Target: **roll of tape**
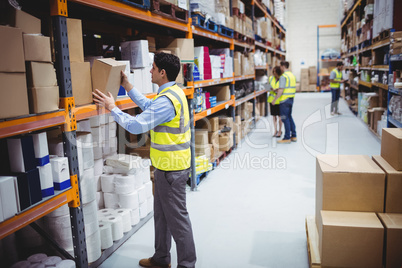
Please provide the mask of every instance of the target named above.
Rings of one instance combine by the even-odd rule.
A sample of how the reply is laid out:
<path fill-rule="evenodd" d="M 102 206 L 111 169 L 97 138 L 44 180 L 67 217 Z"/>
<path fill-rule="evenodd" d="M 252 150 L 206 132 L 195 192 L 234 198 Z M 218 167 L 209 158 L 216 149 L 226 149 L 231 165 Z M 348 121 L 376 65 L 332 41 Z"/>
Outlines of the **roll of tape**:
<path fill-rule="evenodd" d="M 122 221 L 122 217 L 114 215 L 112 216 L 106 217 L 102 219 L 102 222 L 110 223 L 112 228 L 112 233 L 113 241 L 116 241 L 122 238 L 123 236 L 123 230 Z"/>
<path fill-rule="evenodd" d="M 133 192 L 135 189 L 135 177 L 132 175 L 116 175 L 114 181 L 114 185 L 115 193 L 120 194 L 127 194 Z"/>
<path fill-rule="evenodd" d="M 132 226 L 137 225 L 140 221 L 140 213 L 139 208 L 135 209 L 134 209 L 130 211 L 131 217 L 131 222 Z"/>
<path fill-rule="evenodd" d="M 101 241 L 99 229 L 99 227 L 97 224 L 97 231 L 91 235 L 86 238 L 88 262 L 91 263 L 95 261 L 100 258 L 101 254 Z"/>
<path fill-rule="evenodd" d="M 103 192 L 106 193 L 113 193 L 115 189 L 114 186 L 115 175 L 113 174 L 103 174 L 100 176 L 101 182 L 101 187 Z"/>
<path fill-rule="evenodd" d="M 47 255 L 43 253 L 40 253 L 32 255 L 26 259 L 32 264 L 36 263 L 40 263 L 45 259 L 47 258 Z"/>
<path fill-rule="evenodd" d="M 106 222 L 101 222 L 99 225 L 100 234 L 101 240 L 101 249 L 103 250 L 109 248 L 113 245 L 112 229 L 112 225 L 110 223 Z"/>
<path fill-rule="evenodd" d="M 131 222 L 131 215 L 130 213 L 131 209 L 118 209 L 116 210 L 115 211 L 115 215 L 121 216 L 122 217 L 123 231 L 125 233 L 131 230 L 132 227 Z"/>
<path fill-rule="evenodd" d="M 72 260 L 62 260 L 62 261 L 57 264 L 56 263 L 56 268 L 76 268 L 76 265 L 74 261 Z"/>
<path fill-rule="evenodd" d="M 120 208 L 135 209 L 139 207 L 139 201 L 138 192 L 136 191 L 133 192 L 128 194 L 122 194 L 118 195 L 118 199 L 119 201 L 118 203 Z"/>
<path fill-rule="evenodd" d="M 58 263 L 62 261 L 63 260 L 59 257 L 57 256 L 50 256 L 48 257 L 41 262 L 47 267 L 52 267 L 53 265 L 53 267 Z"/>
<path fill-rule="evenodd" d="M 113 193 L 104 193 L 104 200 L 105 208 L 110 208 L 115 209 L 119 208 L 119 196 L 117 194 Z"/>

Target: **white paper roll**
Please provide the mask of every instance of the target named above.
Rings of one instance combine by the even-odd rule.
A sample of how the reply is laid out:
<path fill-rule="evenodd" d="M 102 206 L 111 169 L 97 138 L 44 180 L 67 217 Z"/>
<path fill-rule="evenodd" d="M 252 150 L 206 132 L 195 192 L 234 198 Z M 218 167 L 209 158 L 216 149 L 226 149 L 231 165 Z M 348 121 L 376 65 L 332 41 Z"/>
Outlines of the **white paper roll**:
<path fill-rule="evenodd" d="M 113 174 L 107 175 L 109 174 L 103 174 L 100 176 L 101 182 L 101 187 L 103 192 L 106 193 L 113 193 L 115 190 L 114 185 L 115 175 Z"/>
<path fill-rule="evenodd" d="M 75 131 L 80 132 L 91 132 L 90 120 L 88 119 L 84 120 L 81 120 L 77 122 L 77 130 Z"/>
<path fill-rule="evenodd" d="M 115 193 L 120 194 L 127 194 L 133 192 L 135 189 L 135 177 L 132 175 L 116 175 L 114 179 L 114 185 Z"/>
<path fill-rule="evenodd" d="M 117 194 L 113 193 L 104 193 L 104 200 L 105 208 L 110 208 L 115 209 L 119 208 L 119 196 Z"/>
<path fill-rule="evenodd" d="M 144 203 L 143 201 L 142 205 L 141 203 L 139 208 L 140 212 L 140 219 L 141 219 L 145 218 L 148 214 L 148 203 L 146 199 Z"/>
<path fill-rule="evenodd" d="M 57 217 L 50 217 L 46 216 L 44 217 L 45 225 L 47 229 L 53 238 L 53 239 L 58 240 L 69 241 L 67 240 L 72 239 L 71 224 L 70 215 L 68 214 L 69 215 L 65 215 Z"/>
<path fill-rule="evenodd" d="M 94 167 L 94 160 L 93 147 L 93 143 L 92 134 L 83 134 L 77 136 L 77 149 L 78 151 L 82 150 L 83 161 L 82 159 L 83 170 L 88 169 L 92 167 Z"/>
<path fill-rule="evenodd" d="M 86 204 L 96 199 L 96 189 L 94 177 L 94 168 L 85 169 L 80 179 L 80 183 L 81 189 L 80 187 L 82 202 L 84 204 Z"/>
<path fill-rule="evenodd" d="M 96 191 L 102 191 L 101 184 L 101 182 L 100 175 L 96 176 L 94 176 L 95 183 L 96 187 Z"/>
<path fill-rule="evenodd" d="M 45 255 L 47 254 L 41 253 L 36 254 L 32 255 L 26 259 L 32 264 L 36 263 L 40 263 L 49 256 Z"/>
<path fill-rule="evenodd" d="M 102 148 L 102 144 L 100 143 L 96 143 L 98 144 L 94 145 L 93 150 L 94 158 L 95 160 L 100 159 L 102 159 L 103 155 Z"/>
<path fill-rule="evenodd" d="M 57 264 L 56 265 L 57 268 L 76 268 L 76 265 L 74 261 L 72 260 L 63 260 Z"/>
<path fill-rule="evenodd" d="M 131 222 L 131 215 L 130 213 L 131 209 L 119 209 L 115 211 L 115 215 L 118 215 L 122 217 L 123 231 L 125 233 L 131 230 L 132 227 Z"/>
<path fill-rule="evenodd" d="M 28 267 L 31 268 L 46 268 L 46 266 L 42 263 L 34 263 L 36 264 L 32 264 Z M 54 267 L 58 267 L 56 266 L 58 265 L 54 266 Z"/>
<path fill-rule="evenodd" d="M 50 256 L 48 257 L 41 262 L 47 267 L 53 267 L 58 263 L 62 261 L 62 259 L 60 257 L 56 256 Z"/>
<path fill-rule="evenodd" d="M 108 208 L 104 209 L 98 210 L 98 219 L 101 220 L 101 218 L 106 217 L 112 216 L 113 215 L 115 210 L 113 209 L 109 209 Z"/>
<path fill-rule="evenodd" d="M 143 159 L 142 162 L 141 171 L 141 175 L 140 175 L 143 180 L 143 184 L 148 183 L 150 180 L 150 167 L 151 163 L 149 159 Z"/>
<path fill-rule="evenodd" d="M 131 222 L 132 226 L 133 226 L 139 223 L 140 221 L 140 215 L 139 208 L 135 209 L 130 211 L 131 217 Z"/>
<path fill-rule="evenodd" d="M 46 215 L 46 217 L 57 217 L 67 215 L 69 215 L 70 211 L 69 213 L 69 208 L 67 204 L 66 204 L 62 206 Z"/>
<path fill-rule="evenodd" d="M 88 263 L 91 263 L 95 261 L 100 258 L 101 254 L 101 241 L 99 229 L 99 227 L 97 224 L 97 231 L 93 234 L 90 236 L 86 238 Z"/>
<path fill-rule="evenodd" d="M 150 181 L 144 184 L 145 188 L 145 192 L 146 196 L 147 199 L 151 197 L 152 195 L 153 197 L 152 188 L 153 188 L 152 181 Z"/>
<path fill-rule="evenodd" d="M 29 268 L 30 264 L 30 262 L 28 261 L 20 261 L 18 262 L 13 264 L 10 268 Z"/>
<path fill-rule="evenodd" d="M 106 222 L 111 224 L 112 228 L 112 233 L 113 241 L 116 241 L 122 238 L 123 236 L 123 229 L 122 218 L 123 217 L 114 215 L 112 216 L 103 218 L 102 221 L 102 222 Z"/>
<path fill-rule="evenodd" d="M 138 195 L 139 203 L 141 204 L 145 202 L 147 197 L 146 193 L 146 189 L 144 185 L 140 187 L 137 191 L 138 191 Z"/>
<path fill-rule="evenodd" d="M 96 200 L 98 208 L 99 209 L 103 209 L 104 207 L 104 199 L 103 192 L 96 192 Z"/>
<path fill-rule="evenodd" d="M 148 214 L 153 211 L 154 203 L 154 197 L 152 196 L 148 198 L 147 199 L 147 208 Z"/>
<path fill-rule="evenodd" d="M 101 157 L 101 159 L 98 159 L 94 160 L 94 174 L 95 176 L 99 176 L 102 175 L 103 169 L 104 161 Z"/>
<path fill-rule="evenodd" d="M 98 212 L 96 201 L 92 201 L 92 202 L 83 205 L 82 207 L 85 226 L 85 236 L 87 237 L 93 234 L 97 231 L 98 231 L 98 219 L 97 210 Z"/>
<path fill-rule="evenodd" d="M 118 195 L 119 205 L 120 208 L 133 209 L 135 209 L 139 207 L 139 203 L 138 192 L 136 191 L 131 192 L 133 193 L 126 194 L 122 194 Z"/>
<path fill-rule="evenodd" d="M 112 228 L 112 227 L 111 223 L 103 222 L 102 221 L 99 225 L 100 234 L 101 240 L 101 249 L 103 250 L 109 248 L 113 245 Z"/>

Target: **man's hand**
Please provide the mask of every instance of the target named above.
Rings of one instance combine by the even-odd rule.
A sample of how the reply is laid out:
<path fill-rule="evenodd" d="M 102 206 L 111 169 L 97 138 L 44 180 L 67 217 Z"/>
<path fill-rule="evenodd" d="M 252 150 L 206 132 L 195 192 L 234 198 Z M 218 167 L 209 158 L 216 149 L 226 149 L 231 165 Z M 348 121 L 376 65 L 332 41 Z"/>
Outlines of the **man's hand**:
<path fill-rule="evenodd" d="M 121 86 L 127 91 L 125 92 L 129 92 L 133 87 L 133 85 L 129 82 L 127 77 L 123 71 L 121 71 Z"/>
<path fill-rule="evenodd" d="M 113 97 L 111 93 L 109 91 L 108 94 L 109 96 L 106 95 L 97 89 L 96 88 L 96 93 L 94 92 L 92 93 L 94 97 L 93 99 L 95 103 L 106 108 L 106 109 L 110 111 L 115 107 L 116 107 L 114 98 Z"/>

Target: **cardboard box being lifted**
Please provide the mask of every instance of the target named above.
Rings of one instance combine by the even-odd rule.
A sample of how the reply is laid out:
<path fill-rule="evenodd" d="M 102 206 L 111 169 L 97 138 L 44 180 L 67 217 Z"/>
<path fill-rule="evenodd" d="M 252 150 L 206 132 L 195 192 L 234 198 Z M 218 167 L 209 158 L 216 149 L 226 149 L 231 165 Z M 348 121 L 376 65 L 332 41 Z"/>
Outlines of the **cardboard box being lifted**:
<path fill-rule="evenodd" d="M 316 174 L 316 216 L 317 226 L 320 226 L 320 210 L 377 212 L 383 212 L 384 208 L 385 186 L 385 173 L 369 156 L 361 155 L 317 155 Z"/>
<path fill-rule="evenodd" d="M 25 73 L 24 49 L 23 46 L 23 37 L 21 29 L 4 26 L 0 26 L 0 72 L 18 72 Z"/>
<path fill-rule="evenodd" d="M 322 267 L 349 267 L 372 268 L 377 268 L 382 267 L 382 263 L 384 236 L 384 228 L 375 213 L 361 212 L 321 211 L 322 223 L 317 226 L 319 233 L 319 245 Z"/>
<path fill-rule="evenodd" d="M 384 128 L 382 131 L 381 152 L 381 156 L 394 168 L 399 171 L 402 171 L 402 128 Z"/>
<path fill-rule="evenodd" d="M 385 227 L 385 244 L 384 249 L 385 255 L 384 257 L 385 261 L 385 268 L 397 268 L 402 267 L 402 253 L 401 255 L 402 249 L 402 214 L 384 213 L 379 213 L 378 216 L 382 222 Z"/>
<path fill-rule="evenodd" d="M 123 62 L 119 62 L 109 58 L 105 59 L 99 59 L 95 60 L 92 69 L 91 73 L 92 77 L 92 88 L 94 92 L 96 88 L 97 89 L 106 94 L 109 92 L 113 95 L 114 99 L 116 100 L 118 92 L 120 87 L 121 75 L 121 71 L 125 71 L 126 64 Z"/>

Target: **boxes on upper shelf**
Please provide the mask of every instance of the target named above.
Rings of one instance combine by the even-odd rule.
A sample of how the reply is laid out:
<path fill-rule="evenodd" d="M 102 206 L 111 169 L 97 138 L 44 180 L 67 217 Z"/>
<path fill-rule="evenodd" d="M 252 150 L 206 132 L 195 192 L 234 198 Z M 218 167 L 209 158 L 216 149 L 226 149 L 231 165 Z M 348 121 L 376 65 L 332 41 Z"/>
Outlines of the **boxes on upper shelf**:
<path fill-rule="evenodd" d="M 26 77 L 25 73 L 0 73 L 0 90 L 1 94 L 0 103 L 0 118 L 7 118 L 20 116 L 29 114 L 28 96 L 27 91 L 26 81 Z M 11 88 L 14 90 L 9 90 Z"/>
<path fill-rule="evenodd" d="M 129 60 L 131 64 L 131 68 L 139 68 L 148 67 L 150 64 L 149 52 L 148 47 L 148 41 L 146 40 L 137 40 L 135 41 L 128 41 L 121 43 L 121 56 L 122 60 Z"/>
<path fill-rule="evenodd" d="M 52 62 L 51 51 L 50 41 L 50 37 L 33 35 L 28 34 L 24 34 L 23 36 L 24 50 L 24 55 L 25 61 L 49 62 Z"/>
<path fill-rule="evenodd" d="M 402 171 L 402 128 L 384 128 L 382 131 L 381 151 L 381 155 L 395 170 Z"/>
<path fill-rule="evenodd" d="M 76 105 L 83 105 L 92 103 L 92 89 L 91 70 L 89 62 L 70 62 L 71 78 L 72 88 L 75 104 Z"/>
<path fill-rule="evenodd" d="M 177 56 L 179 57 L 181 62 L 194 62 L 194 39 L 182 38 L 177 38 L 167 46 L 169 47 L 167 48 L 178 48 L 180 53 Z"/>
<path fill-rule="evenodd" d="M 31 113 L 40 113 L 58 110 L 59 108 L 59 90 L 58 86 L 49 86 L 45 87 L 35 87 L 29 88 L 28 92 L 29 96 L 29 105 Z"/>
<path fill-rule="evenodd" d="M 25 73 L 24 51 L 23 44 L 23 37 L 21 29 L 4 26 L 0 26 L 0 72 L 16 72 Z"/>
<path fill-rule="evenodd" d="M 322 267 L 362 267 L 369 268 L 382 267 L 382 263 L 384 236 L 384 228 L 375 213 L 361 212 L 325 211 L 321 211 L 322 222 L 317 226 L 319 233 L 319 247 Z"/>
<path fill-rule="evenodd" d="M 216 101 L 219 102 L 225 101 L 229 101 L 231 97 L 230 94 L 230 87 L 228 86 L 215 86 L 210 88 L 212 89 L 209 91 L 211 96 L 216 96 Z"/>
<path fill-rule="evenodd" d="M 40 34 L 41 32 L 41 20 L 27 13 L 20 10 L 14 9 L 12 9 L 12 11 L 10 15 L 10 25 L 14 27 L 19 28 L 25 33 L 30 34 Z"/>
<path fill-rule="evenodd" d="M 69 52 L 70 62 L 84 62 L 83 40 L 82 25 L 81 20 L 77 19 L 75 19 L 67 18 L 67 32 L 68 36 Z"/>
<path fill-rule="evenodd" d="M 28 62 L 27 65 L 27 81 L 28 87 L 51 87 L 59 85 L 57 83 L 56 72 L 52 63 L 36 62 Z"/>

